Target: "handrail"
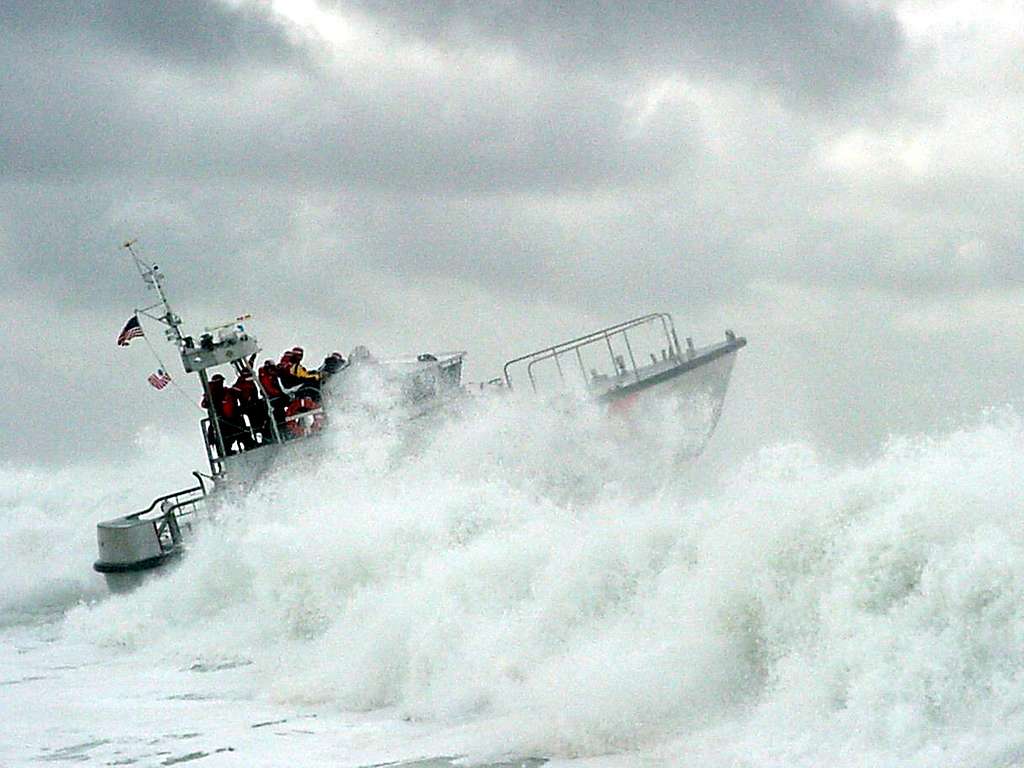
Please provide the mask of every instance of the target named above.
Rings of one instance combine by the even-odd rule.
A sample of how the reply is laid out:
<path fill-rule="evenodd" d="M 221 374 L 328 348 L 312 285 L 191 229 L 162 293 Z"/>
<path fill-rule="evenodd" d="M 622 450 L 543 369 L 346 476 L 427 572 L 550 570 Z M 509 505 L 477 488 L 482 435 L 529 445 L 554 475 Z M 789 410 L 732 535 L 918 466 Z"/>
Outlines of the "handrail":
<path fill-rule="evenodd" d="M 326 414 L 324 409 L 322 406 L 317 408 L 297 412 L 294 414 L 285 417 L 284 421 L 288 422 L 297 420 L 305 417 Z"/>
<path fill-rule="evenodd" d="M 162 515 L 153 521 L 154 529 L 162 550 L 167 551 L 181 543 L 180 519 L 189 517 L 195 513 L 201 504 L 205 504 L 207 499 L 205 488 L 201 486 L 202 495 L 193 496 L 162 507 Z M 170 539 L 166 539 L 165 534 L 169 535 Z M 185 525 L 191 525 L 187 521 Z"/>
<path fill-rule="evenodd" d="M 673 319 L 668 313 L 657 312 L 644 315 L 603 328 L 573 339 L 515 358 L 505 363 L 503 370 L 506 385 L 511 389 L 512 385 L 510 370 L 512 366 L 527 360 L 527 373 L 536 391 L 536 386 L 532 374 L 532 368 L 535 364 L 554 358 L 563 379 L 559 355 L 576 350 L 581 367 L 582 359 L 579 355 L 580 348 L 605 339 L 609 347 L 609 353 L 615 362 L 611 346 L 611 337 L 620 334 L 624 335 L 630 329 L 660 319 L 667 340 L 677 356 L 681 355 Z M 627 347 L 636 376 L 637 366 L 626 335 Z"/>
<path fill-rule="evenodd" d="M 158 497 L 146 508 L 140 511 L 127 515 L 125 519 L 134 519 L 153 511 L 157 505 L 172 499 L 199 491 L 203 492 L 205 497 L 205 491 L 202 485 L 200 485 L 175 492 Z"/>
<path fill-rule="evenodd" d="M 182 516 L 189 514 L 195 510 L 181 511 L 186 507 L 190 506 L 194 507 L 206 501 L 206 495 L 194 498 L 182 500 L 171 505 L 164 509 L 164 515 L 166 516 L 172 513 Z"/>
<path fill-rule="evenodd" d="M 206 475 L 196 469 L 192 474 L 198 481 L 203 491 L 203 495 L 205 496 L 209 493 L 206 489 L 206 480 L 208 480 L 212 483 L 215 483 L 215 478 L 211 475 Z"/>
<path fill-rule="evenodd" d="M 208 431 L 210 424 L 210 417 L 205 417 L 200 420 L 200 426 L 203 442 L 211 472 L 211 478 L 219 477 L 223 472 L 223 461 L 221 457 L 217 456 L 213 450 L 208 437 Z"/>

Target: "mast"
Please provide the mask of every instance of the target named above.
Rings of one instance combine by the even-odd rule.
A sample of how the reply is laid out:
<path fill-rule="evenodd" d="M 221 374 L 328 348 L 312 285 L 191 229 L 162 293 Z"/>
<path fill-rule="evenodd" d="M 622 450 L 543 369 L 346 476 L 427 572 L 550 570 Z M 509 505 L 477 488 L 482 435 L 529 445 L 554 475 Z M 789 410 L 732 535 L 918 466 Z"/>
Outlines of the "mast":
<path fill-rule="evenodd" d="M 166 325 L 165 336 L 177 347 L 185 373 L 198 373 L 206 397 L 208 417 L 212 426 L 219 458 L 223 460 L 228 455 L 220 422 L 213 404 L 207 369 L 218 365 L 233 364 L 239 372 L 246 371 L 251 375 L 264 403 L 274 442 L 281 443 L 282 439 L 269 398 L 248 360 L 260 351 L 258 340 L 246 332 L 241 322 L 250 316 L 245 315 L 228 324 L 206 329 L 197 342 L 193 337 L 184 335 L 181 330 L 182 320 L 172 309 L 163 284 L 164 276 L 157 265 L 145 262 L 133 248 L 135 240 L 123 243 L 147 287 L 157 292 L 159 299 L 157 303 L 135 312 Z"/>
<path fill-rule="evenodd" d="M 174 343 L 181 351 L 185 346 L 185 341 L 180 329 L 182 322 L 180 317 L 174 313 L 170 305 L 163 285 L 164 277 L 160 271 L 158 265 L 150 265 L 142 260 L 133 248 L 135 240 L 125 242 L 124 247 L 131 256 L 144 282 L 148 288 L 156 290 L 160 300 L 157 304 L 140 311 L 144 314 L 163 323 L 167 326 L 166 334 L 168 339 Z M 147 310 L 160 306 L 164 314 L 157 316 L 149 315 Z"/>
<path fill-rule="evenodd" d="M 193 348 L 192 339 L 182 335 L 180 328 L 182 320 L 171 307 L 163 285 L 164 276 L 160 271 L 158 265 L 151 265 L 141 259 L 133 247 L 135 240 L 124 242 L 124 247 L 129 253 L 143 281 L 149 289 L 156 290 L 160 300 L 157 304 L 137 311 L 166 325 L 165 335 L 178 349 L 186 371 L 197 370 L 203 388 L 209 421 L 212 425 L 218 452 L 221 459 L 227 454 L 222 432 L 213 401 L 205 366 L 197 369 L 190 367 L 186 358 L 189 351 Z M 158 307 L 162 309 L 162 315 L 151 315 L 148 311 Z"/>

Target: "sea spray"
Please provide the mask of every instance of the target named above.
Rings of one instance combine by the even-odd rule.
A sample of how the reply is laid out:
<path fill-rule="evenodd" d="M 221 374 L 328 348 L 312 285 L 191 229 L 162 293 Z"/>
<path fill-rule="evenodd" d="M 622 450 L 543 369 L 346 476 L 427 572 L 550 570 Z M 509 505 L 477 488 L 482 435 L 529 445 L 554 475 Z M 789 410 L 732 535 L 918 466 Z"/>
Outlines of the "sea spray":
<path fill-rule="evenodd" d="M 649 452 L 597 409 L 556 409 L 507 401 L 472 409 L 450 422 L 403 426 L 354 417 L 327 435 L 318 454 L 300 466 L 281 467 L 248 496 L 230 502 L 196 542 L 181 567 L 136 592 L 72 611 L 66 629 L 77 638 L 142 650 L 150 657 L 182 665 L 251 661 L 252 689 L 265 698 L 351 709 L 386 708 L 418 721 L 492 723 L 494 748 L 523 754 L 578 755 L 643 749 L 682 764 L 992 764 L 1024 748 L 1024 541 L 1019 520 L 1024 509 L 1024 430 L 1011 414 L 940 437 L 894 440 L 874 459 L 851 467 L 828 462 L 805 444 L 774 445 L 752 455 L 709 492 L 679 478 L 695 468 L 680 468 L 656 442 Z M 660 437 L 671 444 L 673 424 Z"/>
<path fill-rule="evenodd" d="M 96 555 L 95 525 L 99 521 L 143 509 L 156 495 L 195 483 L 190 475 L 194 446 L 186 446 L 159 432 L 147 431 L 113 460 L 59 467 L 0 466 L 0 551 L 3 555 L 4 576 L 0 583 L 0 625 L 56 620 L 70 605 L 105 594 L 103 580 L 91 567 Z"/>

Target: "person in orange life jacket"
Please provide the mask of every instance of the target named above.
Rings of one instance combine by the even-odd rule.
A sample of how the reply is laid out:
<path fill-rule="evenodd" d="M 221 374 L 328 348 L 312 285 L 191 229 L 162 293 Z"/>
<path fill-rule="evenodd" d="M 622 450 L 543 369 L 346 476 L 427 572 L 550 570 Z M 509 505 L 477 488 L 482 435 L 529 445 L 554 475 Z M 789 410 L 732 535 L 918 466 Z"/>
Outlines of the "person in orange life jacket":
<path fill-rule="evenodd" d="M 283 423 L 285 408 L 288 402 L 288 398 L 282 390 L 279 379 L 279 367 L 270 359 L 264 361 L 258 372 L 259 380 L 273 410 L 275 420 L 279 425 Z"/>
<path fill-rule="evenodd" d="M 284 396 L 279 384 L 277 367 L 273 361 L 268 359 L 264 361 L 258 371 L 259 381 L 267 397 L 272 400 Z"/>
<path fill-rule="evenodd" d="M 245 416 L 253 433 L 261 434 L 266 442 L 268 429 L 267 422 L 267 413 L 265 405 L 259 397 L 259 390 L 254 380 L 252 372 L 248 370 L 242 370 L 233 386 L 238 393 L 241 414 Z"/>
<path fill-rule="evenodd" d="M 293 436 L 292 432 L 289 428 L 288 411 L 290 404 L 301 399 L 303 387 L 307 385 L 293 373 L 295 361 L 293 350 L 287 350 L 282 355 L 276 369 L 279 386 L 283 393 L 283 399 L 280 414 L 279 426 L 284 429 L 280 432 L 284 438 L 288 439 Z"/>
<path fill-rule="evenodd" d="M 235 452 L 234 447 L 237 442 L 243 450 L 253 448 L 255 444 L 242 419 L 242 411 L 238 389 L 225 386 L 223 375 L 215 374 L 210 380 L 209 385 L 213 415 L 217 418 L 226 453 L 231 456 Z M 216 437 L 211 424 L 207 438 L 211 445 L 216 445 Z M 210 411 L 210 401 L 204 396 L 202 406 Z"/>

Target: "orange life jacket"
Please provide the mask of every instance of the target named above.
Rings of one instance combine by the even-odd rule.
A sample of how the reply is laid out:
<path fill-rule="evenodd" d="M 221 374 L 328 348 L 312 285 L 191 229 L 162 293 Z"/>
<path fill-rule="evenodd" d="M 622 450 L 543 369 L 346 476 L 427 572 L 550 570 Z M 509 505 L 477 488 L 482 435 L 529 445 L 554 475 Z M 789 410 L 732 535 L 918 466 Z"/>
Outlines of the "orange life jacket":
<path fill-rule="evenodd" d="M 269 399 L 279 397 L 283 394 L 280 388 L 278 381 L 277 368 L 272 365 L 265 364 L 260 368 L 258 372 L 260 383 Z"/>

